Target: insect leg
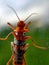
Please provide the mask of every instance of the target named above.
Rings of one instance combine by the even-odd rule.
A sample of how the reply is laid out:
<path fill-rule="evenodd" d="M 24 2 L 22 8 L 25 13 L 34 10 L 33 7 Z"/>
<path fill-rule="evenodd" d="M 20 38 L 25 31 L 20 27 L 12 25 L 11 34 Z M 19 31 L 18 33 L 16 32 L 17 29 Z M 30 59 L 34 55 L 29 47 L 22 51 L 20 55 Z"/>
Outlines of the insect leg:
<path fill-rule="evenodd" d="M 8 22 L 7 24 L 9 25 L 12 30 L 14 30 L 15 29 L 13 25 L 12 24 Z"/>
<path fill-rule="evenodd" d="M 35 43 L 34 38 L 33 40 L 31 36 L 27 36 L 23 39 L 31 39 L 34 47 L 39 48 L 43 50 L 46 50 L 48 48 L 41 46 L 35 44 L 36 42 Z"/>
<path fill-rule="evenodd" d="M 0 40 L 7 40 L 7 38 L 13 33 L 11 32 L 4 38 L 0 38 Z"/>
<path fill-rule="evenodd" d="M 39 48 L 43 50 L 46 50 L 47 48 L 42 46 L 36 45 L 36 43 L 35 45 L 36 41 L 32 39 L 33 45 L 34 47 Z"/>
<path fill-rule="evenodd" d="M 31 23 L 32 22 L 28 22 L 26 26 L 24 27 L 27 28 L 28 28 Z"/>
<path fill-rule="evenodd" d="M 6 65 L 10 65 L 10 63 L 13 57 L 13 54 L 9 60 Z"/>
<path fill-rule="evenodd" d="M 21 65 L 26 65 L 26 62 L 24 58 L 23 60 L 23 64 Z"/>
<path fill-rule="evenodd" d="M 44 50 L 48 49 L 45 47 L 36 45 L 34 41 L 33 42 L 33 46 L 37 48 L 39 48 L 43 50 Z"/>
<path fill-rule="evenodd" d="M 25 50 L 27 50 L 29 45 L 28 42 L 25 46 Z"/>
<path fill-rule="evenodd" d="M 32 39 L 32 37 L 30 36 L 26 36 L 24 37 L 25 41 L 27 39 Z"/>
<path fill-rule="evenodd" d="M 23 59 L 23 64 L 21 65 L 27 65 L 26 62 L 25 57 L 25 53 Z M 28 48 L 29 44 L 27 43 L 25 46 L 25 50 L 24 48 L 25 52 Z"/>

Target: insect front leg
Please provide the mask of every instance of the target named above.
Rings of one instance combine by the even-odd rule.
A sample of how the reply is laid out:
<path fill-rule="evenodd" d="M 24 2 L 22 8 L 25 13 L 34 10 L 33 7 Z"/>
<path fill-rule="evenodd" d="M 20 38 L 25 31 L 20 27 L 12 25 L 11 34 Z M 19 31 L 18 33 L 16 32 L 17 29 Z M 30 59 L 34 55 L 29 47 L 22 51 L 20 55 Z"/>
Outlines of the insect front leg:
<path fill-rule="evenodd" d="M 8 38 L 12 33 L 11 31 L 5 38 L 0 38 L 0 40 L 7 40 Z"/>

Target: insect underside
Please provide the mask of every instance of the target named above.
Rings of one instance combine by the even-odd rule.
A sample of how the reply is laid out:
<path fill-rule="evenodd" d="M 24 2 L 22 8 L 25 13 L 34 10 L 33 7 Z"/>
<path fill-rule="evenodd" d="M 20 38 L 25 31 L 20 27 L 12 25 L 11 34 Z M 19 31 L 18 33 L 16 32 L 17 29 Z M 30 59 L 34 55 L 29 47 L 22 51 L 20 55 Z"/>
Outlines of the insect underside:
<path fill-rule="evenodd" d="M 31 36 L 25 36 L 25 33 L 28 32 L 28 28 L 30 24 L 30 22 L 26 24 L 25 25 L 25 21 L 33 14 L 37 14 L 38 13 L 33 13 L 23 21 L 20 20 L 17 14 L 13 8 L 9 6 L 14 12 L 16 15 L 19 21 L 18 22 L 16 29 L 15 29 L 13 25 L 9 23 L 8 24 L 12 30 L 12 32 L 11 32 L 4 38 L 0 38 L 0 40 L 5 40 L 12 34 L 14 37 L 14 42 L 11 42 L 12 51 L 12 55 L 8 62 L 7 61 L 7 65 L 10 65 L 11 60 L 12 60 L 12 64 L 15 65 L 26 65 L 25 58 L 24 58 L 26 50 L 27 50 L 28 46 L 29 45 L 25 43 L 27 42 L 25 42 L 27 38 L 28 40 L 28 38 L 32 40 L 33 44 L 33 46 L 37 47 L 35 48 L 41 48 L 39 49 L 45 50 L 47 48 L 45 47 L 41 47 L 37 45 L 36 46 L 34 39 L 33 41 Z"/>

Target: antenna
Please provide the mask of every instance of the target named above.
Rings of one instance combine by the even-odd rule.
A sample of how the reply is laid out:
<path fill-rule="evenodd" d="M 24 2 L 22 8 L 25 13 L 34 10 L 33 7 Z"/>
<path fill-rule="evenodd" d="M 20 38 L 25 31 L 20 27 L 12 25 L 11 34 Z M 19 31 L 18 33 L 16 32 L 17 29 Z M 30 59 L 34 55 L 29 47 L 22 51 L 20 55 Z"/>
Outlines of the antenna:
<path fill-rule="evenodd" d="M 11 8 L 16 15 L 19 21 L 20 21 L 20 19 L 17 14 L 15 10 L 13 9 L 15 8 L 10 7 L 12 6 L 6 5 L 10 8 Z"/>
<path fill-rule="evenodd" d="M 35 14 L 39 14 L 37 13 L 32 13 L 23 21 L 25 21 L 31 16 Z"/>

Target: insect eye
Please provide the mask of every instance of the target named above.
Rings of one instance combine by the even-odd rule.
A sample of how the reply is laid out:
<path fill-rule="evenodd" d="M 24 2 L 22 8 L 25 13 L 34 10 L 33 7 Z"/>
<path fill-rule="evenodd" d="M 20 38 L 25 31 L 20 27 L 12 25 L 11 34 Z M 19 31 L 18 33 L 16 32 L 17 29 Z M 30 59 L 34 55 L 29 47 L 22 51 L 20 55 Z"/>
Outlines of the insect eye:
<path fill-rule="evenodd" d="M 25 32 L 24 31 L 23 36 L 25 36 Z"/>

